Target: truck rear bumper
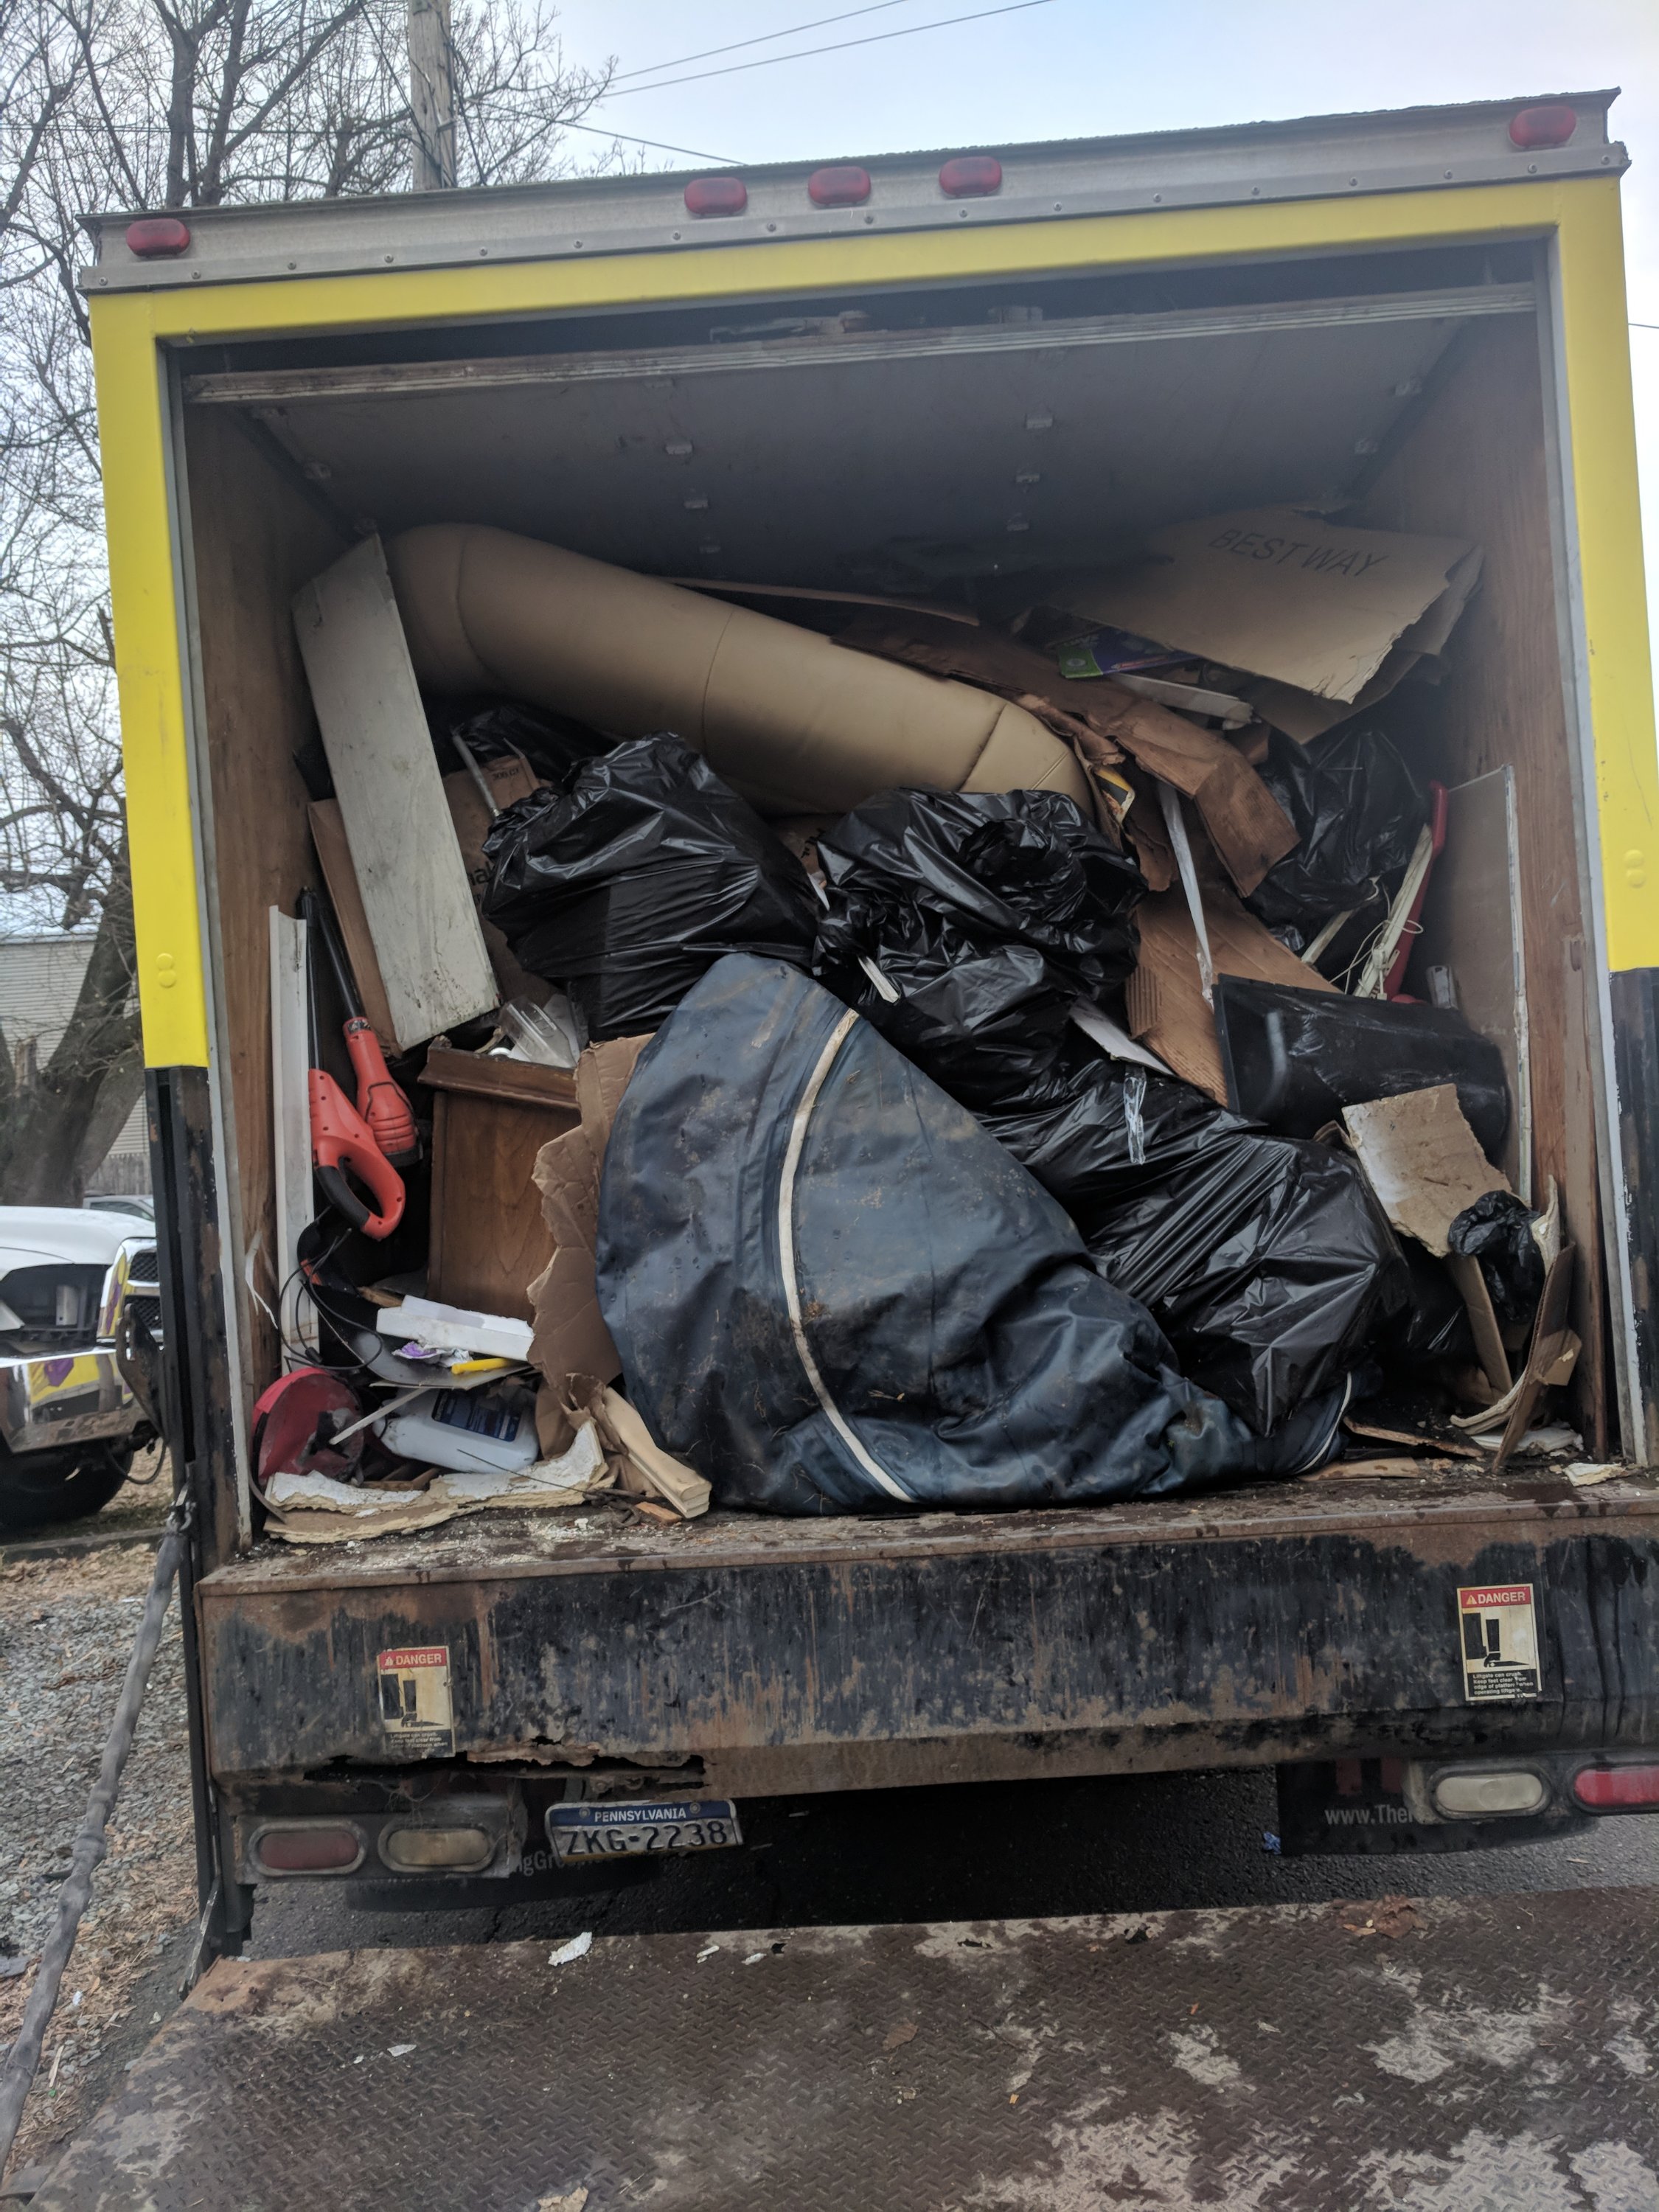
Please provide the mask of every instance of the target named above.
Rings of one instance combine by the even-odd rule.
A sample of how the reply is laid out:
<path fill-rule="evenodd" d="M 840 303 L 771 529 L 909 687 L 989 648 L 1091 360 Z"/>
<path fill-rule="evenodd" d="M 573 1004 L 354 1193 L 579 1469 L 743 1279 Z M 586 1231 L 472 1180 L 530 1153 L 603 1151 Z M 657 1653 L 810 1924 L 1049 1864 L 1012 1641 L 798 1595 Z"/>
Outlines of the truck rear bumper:
<path fill-rule="evenodd" d="M 0 1438 L 12 1453 L 58 1449 L 130 1436 L 143 1419 L 139 1407 L 118 1372 L 112 1350 L 95 1347 L 42 1358 L 0 1359 Z"/>
<path fill-rule="evenodd" d="M 656 1775 L 720 1796 L 1427 1752 L 1456 1747 L 1639 1747 L 1659 1740 L 1659 1483 L 1632 1475 L 1581 1492 L 1554 1475 L 1493 1481 L 1477 1470 L 1385 1482 L 1324 1480 L 1097 1511 L 789 1523 L 722 1513 L 677 1528 L 585 1536 L 550 1516 L 485 1515 L 428 1534 L 326 1554 L 268 1545 L 198 1586 L 211 1769 L 234 1805 L 266 1784 L 437 1761 L 474 1776 L 581 1777 L 589 1792 Z M 1535 1681 L 1474 1670 L 1461 1591 L 1528 1592 L 1538 1654 Z"/>

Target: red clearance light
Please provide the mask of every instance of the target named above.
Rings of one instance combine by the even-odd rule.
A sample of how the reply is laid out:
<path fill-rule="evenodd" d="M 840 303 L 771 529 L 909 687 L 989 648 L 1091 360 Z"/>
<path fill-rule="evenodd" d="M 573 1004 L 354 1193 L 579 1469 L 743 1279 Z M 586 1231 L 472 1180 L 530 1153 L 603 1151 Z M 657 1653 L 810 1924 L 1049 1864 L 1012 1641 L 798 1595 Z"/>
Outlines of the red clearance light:
<path fill-rule="evenodd" d="M 1579 1802 L 1590 1810 L 1659 1808 L 1659 1764 L 1628 1764 L 1617 1765 L 1585 1767 L 1574 1776 L 1571 1788 Z"/>
<path fill-rule="evenodd" d="M 191 234 L 188 225 L 177 217 L 153 217 L 138 220 L 128 226 L 125 234 L 127 247 L 137 258 L 146 258 L 174 257 L 185 252 L 191 244 Z"/>
<path fill-rule="evenodd" d="M 955 157 L 944 163 L 939 173 L 939 183 L 943 194 L 954 199 L 995 194 L 1000 188 L 1004 176 L 1000 162 L 994 156 L 981 155 Z"/>
<path fill-rule="evenodd" d="M 362 1838 L 355 1828 L 343 1826 L 312 1826 L 267 1829 L 256 1838 L 255 1855 L 262 1869 L 279 1874 L 329 1874 L 350 1872 L 359 1864 L 364 1854 Z"/>
<path fill-rule="evenodd" d="M 1546 103 L 1522 109 L 1510 120 L 1509 135 L 1514 146 L 1523 150 L 1559 147 L 1571 141 L 1578 122 L 1574 108 L 1565 103 Z"/>
<path fill-rule="evenodd" d="M 748 201 L 746 185 L 740 178 L 727 176 L 695 179 L 686 185 L 684 195 L 684 204 L 690 214 L 700 216 L 732 216 L 744 212 Z"/>
<path fill-rule="evenodd" d="M 814 204 L 823 208 L 863 204 L 871 196 L 872 184 L 867 170 L 854 164 L 825 167 L 813 173 L 808 180 L 808 193 Z"/>

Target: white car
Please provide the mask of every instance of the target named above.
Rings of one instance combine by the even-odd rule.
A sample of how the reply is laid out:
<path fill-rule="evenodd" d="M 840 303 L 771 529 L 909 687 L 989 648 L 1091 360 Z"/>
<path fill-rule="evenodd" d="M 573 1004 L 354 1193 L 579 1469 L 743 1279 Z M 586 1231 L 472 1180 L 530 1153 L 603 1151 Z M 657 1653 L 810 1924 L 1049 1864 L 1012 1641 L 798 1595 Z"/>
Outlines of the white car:
<path fill-rule="evenodd" d="M 155 1431 L 118 1368 L 115 1333 L 127 1303 L 148 1302 L 159 1322 L 160 1294 L 154 1231 L 136 1213 L 65 1208 L 0 1207 L 0 1533 L 15 1534 L 95 1511 L 121 1487 L 137 1448 L 154 1440 Z"/>

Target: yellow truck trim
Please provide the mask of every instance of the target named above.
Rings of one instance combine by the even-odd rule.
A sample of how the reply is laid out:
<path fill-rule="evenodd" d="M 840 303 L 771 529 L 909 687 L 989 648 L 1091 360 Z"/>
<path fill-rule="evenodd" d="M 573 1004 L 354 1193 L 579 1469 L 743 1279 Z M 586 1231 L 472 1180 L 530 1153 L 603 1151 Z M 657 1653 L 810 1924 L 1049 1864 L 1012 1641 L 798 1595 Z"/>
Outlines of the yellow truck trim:
<path fill-rule="evenodd" d="M 203 341 L 520 317 L 541 313 L 1050 272 L 1554 233 L 1558 241 L 1571 468 L 1599 800 L 1607 956 L 1613 969 L 1659 965 L 1659 766 L 1656 763 L 1617 179 L 1597 179 L 1107 216 L 841 239 L 122 293 L 91 300 L 146 1057 L 152 1066 L 206 1064 L 208 1026 L 198 876 L 185 737 L 185 665 L 167 464 L 167 398 L 160 349 Z"/>

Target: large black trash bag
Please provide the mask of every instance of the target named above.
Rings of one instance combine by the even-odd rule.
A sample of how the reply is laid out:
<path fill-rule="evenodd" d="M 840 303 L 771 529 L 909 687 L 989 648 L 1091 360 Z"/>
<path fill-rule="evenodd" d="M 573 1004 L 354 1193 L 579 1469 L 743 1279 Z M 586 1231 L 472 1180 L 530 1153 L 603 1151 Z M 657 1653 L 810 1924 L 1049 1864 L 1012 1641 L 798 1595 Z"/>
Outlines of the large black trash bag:
<path fill-rule="evenodd" d="M 1257 771 L 1296 829 L 1299 845 L 1273 867 L 1245 902 L 1249 910 L 1299 953 L 1333 917 L 1381 900 L 1380 881 L 1406 868 L 1430 815 L 1428 797 L 1387 735 L 1373 726 L 1347 724 L 1305 745 L 1278 731 L 1269 732 L 1267 758 Z"/>
<path fill-rule="evenodd" d="M 714 963 L 734 949 L 808 964 L 817 908 L 805 871 L 750 806 L 678 738 L 666 733 L 623 743 L 579 767 L 564 790 L 543 789 L 517 802 L 494 822 L 483 848 L 492 872 L 483 910 L 503 932 L 521 965 L 567 990 L 596 1041 L 653 1030 Z"/>
<path fill-rule="evenodd" d="M 596 1255 L 599 1305 L 621 1357 L 629 1395 L 659 1442 L 709 1478 L 718 1502 L 793 1515 L 1097 1502 L 1208 1486 L 1232 1476 L 1296 1471 L 1327 1449 L 1340 1404 L 1334 1395 L 1296 1431 L 1263 1446 L 1231 1410 L 1180 1376 L 1159 1329 L 1141 1306 L 1103 1279 L 1066 1216 L 981 1125 L 830 994 L 783 964 L 738 956 L 722 960 L 684 1000 L 641 1056 L 608 1139 Z"/>
<path fill-rule="evenodd" d="M 1109 1280 L 1147 1307 L 1171 1341 L 1184 1373 L 1228 1403 L 1262 1436 L 1274 1432 L 1304 1402 L 1335 1385 L 1406 1296 L 1406 1269 L 1396 1243 L 1356 1161 L 1322 1145 L 1270 1137 L 1178 1079 L 1109 1059 L 1075 1031 L 1041 1095 L 1011 1111 L 986 1115 L 987 1125 L 1072 1215 Z"/>
<path fill-rule="evenodd" d="M 453 741 L 459 738 L 478 763 L 522 754 L 542 781 L 562 787 L 583 761 L 611 749 L 613 739 L 571 718 L 513 700 L 480 696 L 464 699 L 425 699 L 426 715 L 442 773 L 465 769 L 466 763 Z"/>
<path fill-rule="evenodd" d="M 1535 1217 L 1523 1201 L 1509 1191 L 1492 1190 L 1484 1194 L 1455 1218 L 1446 1233 L 1452 1253 L 1476 1258 L 1500 1322 L 1528 1326 L 1534 1321 L 1545 1285 L 1546 1270 L 1542 1251 L 1533 1232 Z"/>
<path fill-rule="evenodd" d="M 980 1111 L 1027 1095 L 1042 1082 L 1066 1037 L 1068 1006 L 1080 995 L 1093 998 L 1121 984 L 1135 967 L 1139 939 L 1133 910 L 1146 888 L 1134 861 L 1111 846 L 1067 795 L 1044 792 L 969 793 L 905 789 L 881 794 L 855 809 L 817 841 L 831 901 L 818 923 L 813 972 L 962 1103 Z M 872 963 L 898 996 L 890 1000 L 874 984 L 864 963 Z"/>

